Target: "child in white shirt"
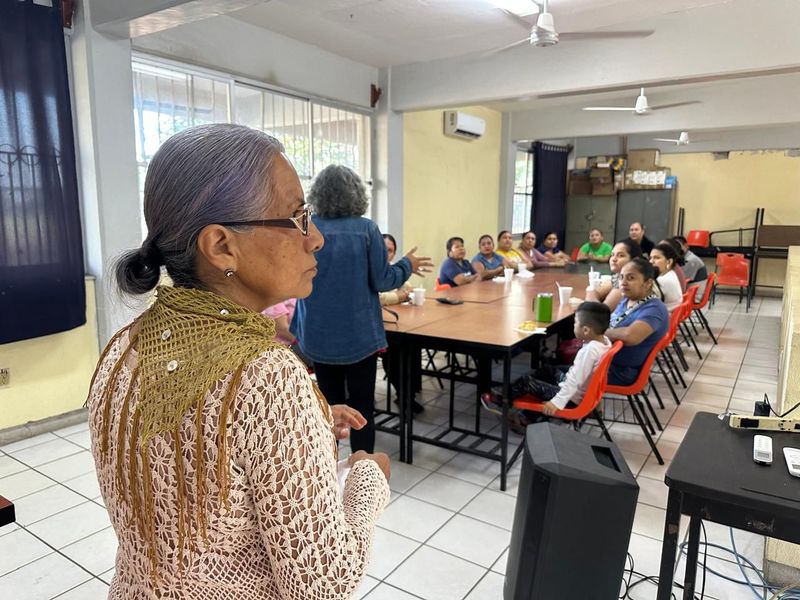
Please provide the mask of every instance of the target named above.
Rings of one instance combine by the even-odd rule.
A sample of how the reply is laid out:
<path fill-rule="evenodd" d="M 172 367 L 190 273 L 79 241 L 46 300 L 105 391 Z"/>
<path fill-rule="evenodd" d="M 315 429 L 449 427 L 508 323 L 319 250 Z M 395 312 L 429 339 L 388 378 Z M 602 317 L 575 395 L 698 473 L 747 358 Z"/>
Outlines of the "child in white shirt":
<path fill-rule="evenodd" d="M 578 308 L 575 314 L 574 331 L 576 338 L 585 342 L 576 355 L 572 366 L 566 372 L 560 371 L 557 378 L 558 386 L 540 378 L 546 376 L 543 371 L 534 371 L 515 380 L 511 385 L 511 397 L 515 398 L 528 394 L 532 395 L 543 401 L 543 413 L 551 417 L 557 411 L 580 403 L 593 373 L 602 357 L 611 347 L 611 341 L 604 335 L 609 326 L 610 318 L 610 310 L 605 304 L 597 302 L 583 302 Z M 496 413 L 496 404 L 484 396 L 483 403 L 486 408 Z M 535 416 L 526 414 L 528 411 L 522 411 L 524 416 Z"/>

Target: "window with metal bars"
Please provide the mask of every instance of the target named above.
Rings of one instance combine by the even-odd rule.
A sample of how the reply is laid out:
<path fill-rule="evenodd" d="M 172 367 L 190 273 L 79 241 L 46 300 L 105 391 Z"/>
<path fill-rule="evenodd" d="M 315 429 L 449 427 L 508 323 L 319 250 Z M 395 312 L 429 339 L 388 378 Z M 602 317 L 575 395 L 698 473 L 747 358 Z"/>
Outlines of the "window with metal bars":
<path fill-rule="evenodd" d="M 515 166 L 515 179 L 512 212 L 512 234 L 520 234 L 530 229 L 530 222 L 533 193 L 533 152 L 518 149 L 516 153 Z"/>
<path fill-rule="evenodd" d="M 328 164 L 340 164 L 352 168 L 368 183 L 371 179 L 370 150 L 370 116 L 358 112 L 319 103 L 299 96 L 249 83 L 243 83 L 223 74 L 216 74 L 147 58 L 136 58 L 133 63 L 134 91 L 134 118 L 136 133 L 136 148 L 141 192 L 147 167 L 154 153 L 165 139 L 183 129 L 198 124 L 214 122 L 234 122 L 264 131 L 280 140 L 305 187 Z"/>

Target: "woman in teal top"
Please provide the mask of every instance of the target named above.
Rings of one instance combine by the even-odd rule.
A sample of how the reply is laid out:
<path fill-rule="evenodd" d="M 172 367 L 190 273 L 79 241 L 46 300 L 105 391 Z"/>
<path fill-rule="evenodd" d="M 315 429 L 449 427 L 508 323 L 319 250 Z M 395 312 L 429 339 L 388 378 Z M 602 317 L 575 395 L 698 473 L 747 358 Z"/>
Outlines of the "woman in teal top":
<path fill-rule="evenodd" d="M 495 252 L 495 247 L 493 237 L 489 234 L 485 234 L 479 238 L 479 246 L 480 252 L 473 257 L 471 262 L 475 273 L 479 275 L 482 280 L 491 279 L 502 274 L 505 268 L 512 268 L 511 264 L 501 256 Z"/>
<path fill-rule="evenodd" d="M 580 248 L 577 259 L 580 262 L 592 261 L 601 262 L 608 262 L 612 252 L 612 246 L 603 240 L 603 234 L 599 229 L 595 228 L 590 231 L 589 237 L 589 241 Z"/>

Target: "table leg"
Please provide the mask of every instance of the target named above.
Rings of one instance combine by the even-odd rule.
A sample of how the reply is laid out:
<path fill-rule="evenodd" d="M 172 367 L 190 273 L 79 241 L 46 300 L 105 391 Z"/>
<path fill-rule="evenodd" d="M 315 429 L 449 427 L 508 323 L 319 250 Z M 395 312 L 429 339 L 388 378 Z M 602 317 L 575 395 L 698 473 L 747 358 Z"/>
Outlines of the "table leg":
<path fill-rule="evenodd" d="M 701 520 L 699 517 L 693 516 L 690 521 L 689 535 L 684 582 L 684 600 L 694 600 L 694 595 L 695 585 L 698 555 L 699 551 L 699 539 Z"/>
<path fill-rule="evenodd" d="M 414 348 L 412 344 L 406 342 L 403 346 L 401 371 L 402 373 L 402 388 L 403 388 L 400 412 L 401 430 L 401 435 L 405 440 L 405 462 L 412 465 L 413 459 L 412 441 L 413 431 L 413 412 L 411 408 L 414 393 L 411 378 L 411 365 L 414 355 Z"/>
<path fill-rule="evenodd" d="M 668 499 L 663 538 L 657 600 L 670 600 L 675 566 L 675 562 L 679 536 L 681 497 L 680 492 L 670 489 Z"/>
<path fill-rule="evenodd" d="M 501 437 L 501 474 L 500 487 L 501 491 L 505 491 L 506 487 L 508 452 L 508 413 L 511 402 L 510 392 L 511 380 L 511 359 L 510 354 L 505 354 L 503 361 L 503 391 Z"/>

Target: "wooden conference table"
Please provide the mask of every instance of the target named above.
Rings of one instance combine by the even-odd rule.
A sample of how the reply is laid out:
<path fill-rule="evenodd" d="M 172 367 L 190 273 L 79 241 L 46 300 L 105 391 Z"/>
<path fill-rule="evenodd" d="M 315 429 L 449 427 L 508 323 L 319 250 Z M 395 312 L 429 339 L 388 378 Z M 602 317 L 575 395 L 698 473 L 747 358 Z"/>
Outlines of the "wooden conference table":
<path fill-rule="evenodd" d="M 395 353 L 399 375 L 397 383 L 400 409 L 399 428 L 401 460 L 411 463 L 413 459 L 413 442 L 418 441 L 499 461 L 501 465 L 501 489 L 505 491 L 507 470 L 509 466 L 508 441 L 507 403 L 503 403 L 503 415 L 500 437 L 480 431 L 480 408 L 477 407 L 475 428 L 470 430 L 452 424 L 452 397 L 449 427 L 432 437 L 414 434 L 410 408 L 414 392 L 411 383 L 412 361 L 419 360 L 421 349 L 427 349 L 471 355 L 480 364 L 490 365 L 492 360 L 501 360 L 503 365 L 503 397 L 509 398 L 512 358 L 521 352 L 532 349 L 542 334 L 516 331 L 520 323 L 534 319 L 533 302 L 539 292 L 553 293 L 553 315 L 551 323 L 537 323 L 549 335 L 571 325 L 575 308 L 569 304 L 560 305 L 556 283 L 573 288 L 572 296 L 583 299 L 588 282 L 587 274 L 565 273 L 563 269 L 536 270 L 534 278 L 522 278 L 515 275 L 511 282 L 482 281 L 428 295 L 423 306 L 403 305 L 391 307 L 400 316 L 396 323 L 384 322 L 390 353 Z M 447 305 L 434 301 L 437 296 L 463 300 L 461 305 Z M 481 390 L 476 390 L 477 405 Z M 449 434 L 456 439 L 447 439 Z"/>

